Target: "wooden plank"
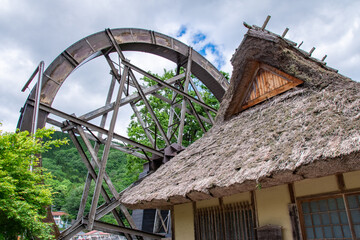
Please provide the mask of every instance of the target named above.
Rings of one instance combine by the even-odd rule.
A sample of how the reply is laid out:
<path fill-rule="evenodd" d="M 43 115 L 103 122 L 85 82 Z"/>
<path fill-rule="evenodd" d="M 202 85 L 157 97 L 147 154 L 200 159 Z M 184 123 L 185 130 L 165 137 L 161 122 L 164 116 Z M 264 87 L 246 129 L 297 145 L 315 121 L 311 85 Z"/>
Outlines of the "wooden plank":
<path fill-rule="evenodd" d="M 125 68 L 122 76 L 120 80 L 120 84 L 111 120 L 107 136 L 107 139 L 104 147 L 103 154 L 101 161 L 101 165 L 99 167 L 99 171 L 98 176 L 96 180 L 95 188 L 89 214 L 89 222 L 87 226 L 87 230 L 92 230 L 94 221 L 101 188 L 102 188 L 102 184 L 105 173 L 106 165 L 108 158 L 111 144 L 113 139 L 116 121 L 120 105 L 121 96 L 122 96 L 126 80 L 126 77 L 129 69 Z"/>
<path fill-rule="evenodd" d="M 168 88 L 181 95 L 198 104 L 206 109 L 207 109 L 215 113 L 217 113 L 217 110 L 212 107 L 209 106 L 195 98 L 190 95 L 185 93 L 182 91 L 163 81 L 152 75 L 130 63 L 126 61 L 123 61 L 123 64 L 130 67 L 130 68 L 143 75 Z"/>
<path fill-rule="evenodd" d="M 258 98 L 251 101 L 241 107 L 241 110 L 244 110 L 261 102 L 270 98 L 286 91 L 296 86 L 295 84 L 288 84 L 281 87 L 263 95 Z"/>
<path fill-rule="evenodd" d="M 135 85 L 135 86 L 145 105 L 151 117 L 159 130 L 161 135 L 167 146 L 170 146 L 171 143 L 170 142 L 166 135 L 166 134 L 160 123 L 160 122 L 157 117 L 153 110 L 142 89 L 135 76 L 132 72 L 133 71 L 129 70 L 130 71 L 129 73 L 131 77 L 132 81 Z M 154 145 L 155 147 L 155 142 Z"/>
<path fill-rule="evenodd" d="M 175 220 L 174 207 L 172 206 L 170 211 L 171 215 L 171 233 L 172 237 L 171 238 L 172 240 L 176 240 L 175 237 L 175 223 L 176 225 Z"/>
<path fill-rule="evenodd" d="M 268 93 L 272 87 L 272 84 L 271 75 L 266 71 L 265 70 L 263 76 L 265 84 L 265 89 L 264 94 Z"/>
<path fill-rule="evenodd" d="M 95 150 L 92 146 L 89 140 L 86 136 L 84 131 L 82 127 L 78 126 L 77 125 L 77 129 L 89 152 L 94 162 L 99 169 L 100 165 L 100 162 L 97 156 L 97 152 Z M 119 195 L 116 189 L 107 173 L 105 171 L 104 176 L 105 182 L 106 182 L 109 188 L 112 195 L 117 199 L 119 198 Z"/>
<path fill-rule="evenodd" d="M 91 120 L 104 114 L 108 112 L 112 111 L 115 104 L 115 102 L 108 104 L 104 106 L 94 110 L 79 117 L 81 119 L 87 121 Z M 141 99 L 140 95 L 138 93 L 134 93 L 130 95 L 125 97 L 120 100 L 120 106 L 123 106 L 131 102 L 135 102 Z M 143 90 L 145 95 L 152 94 L 159 90 L 163 89 L 165 86 L 159 84 L 147 88 Z M 185 73 L 183 73 L 174 77 L 163 81 L 169 84 L 172 84 L 180 79 L 185 77 Z"/>
<path fill-rule="evenodd" d="M 190 83 L 192 87 L 196 94 L 196 95 L 200 101 L 204 102 L 203 98 L 202 97 L 194 83 L 191 77 L 188 79 L 190 79 Z M 204 109 L 207 114 L 209 119 L 212 125 L 213 124 L 215 123 L 215 122 L 212 116 L 208 110 L 206 109 Z"/>
<path fill-rule="evenodd" d="M 139 230 L 127 228 L 127 227 L 118 226 L 111 224 L 98 221 L 95 221 L 94 224 L 94 229 L 101 231 L 102 231 L 115 234 L 123 233 L 130 234 L 136 236 L 141 236 L 146 238 L 155 239 L 161 239 L 164 237 L 163 235 L 150 233 Z M 88 225 L 89 224 L 89 220 L 84 218 L 83 223 Z"/>
<path fill-rule="evenodd" d="M 290 75 L 275 68 L 269 65 L 262 63 L 260 63 L 260 67 L 265 70 L 267 70 L 273 73 L 274 74 L 284 78 L 294 83 L 298 83 L 299 84 L 304 83 L 301 80 Z"/>
<path fill-rule="evenodd" d="M 193 217 L 195 225 L 194 223 L 194 236 L 196 236 L 197 229 L 196 227 L 197 211 L 197 207 L 196 202 L 192 202 Z"/>
<path fill-rule="evenodd" d="M 92 178 L 90 173 L 88 171 L 87 176 L 84 186 L 84 189 L 82 195 L 76 220 L 79 220 L 83 218 L 85 209 L 88 196 L 90 188 Z"/>
<path fill-rule="evenodd" d="M 183 137 L 183 132 L 185 123 L 186 105 L 186 101 L 185 96 L 183 99 L 180 117 L 180 123 L 178 133 L 177 143 L 180 145 L 182 145 Z M 191 71 L 192 53 L 192 48 L 189 48 L 188 55 L 187 65 L 186 70 L 186 74 L 183 91 L 186 94 L 188 94 L 188 90 L 189 86 Z"/>
<path fill-rule="evenodd" d="M 262 70 L 261 69 L 261 74 L 259 75 L 259 79 L 261 87 L 260 90 L 261 88 L 260 92 L 260 96 L 264 94 L 266 91 L 266 79 L 264 75 L 264 71 Z"/>
<path fill-rule="evenodd" d="M 254 99 L 260 96 L 259 83 L 257 79 L 256 78 L 255 85 L 255 91 L 254 98 L 252 99 Z"/>
<path fill-rule="evenodd" d="M 295 199 L 294 188 L 293 183 L 289 183 L 288 185 L 288 189 L 291 202 L 292 203 L 294 204 L 295 203 Z"/>
<path fill-rule="evenodd" d="M 259 225 L 257 216 L 256 197 L 255 191 L 251 191 L 250 194 L 251 192 L 251 205 L 253 221 L 254 231 L 254 239 L 257 239 L 257 231 L 255 230 Z"/>
<path fill-rule="evenodd" d="M 336 174 L 337 183 L 339 190 L 343 192 L 344 190 L 345 192 L 346 188 L 343 174 L 341 172 L 340 174 Z"/>
<path fill-rule="evenodd" d="M 91 175 L 92 179 L 93 178 L 96 182 L 98 177 L 93 167 L 93 166 L 87 157 L 84 151 L 75 135 L 73 130 L 69 130 L 69 135 L 74 144 L 78 151 L 84 163 L 88 169 L 88 171 Z M 112 212 L 115 218 L 115 219 L 120 226 L 124 226 L 124 225 L 118 212 L 114 209 Z M 103 187 L 101 185 L 100 191 L 103 197 L 106 202 L 110 202 L 110 199 L 107 193 Z M 126 234 L 126 238 L 129 240 L 131 240 L 131 236 L 127 236 Z"/>
<path fill-rule="evenodd" d="M 357 238 L 356 237 L 356 233 L 354 227 L 353 221 L 351 215 L 351 213 L 349 209 L 349 205 L 348 200 L 345 194 L 342 195 L 345 207 L 345 208 L 347 215 L 348 222 L 350 227 L 350 231 L 353 239 L 359 239 Z M 340 217 L 339 215 L 339 219 L 341 219 Z M 336 202 L 337 204 L 337 201 Z"/>
<path fill-rule="evenodd" d="M 108 130 L 102 128 L 91 123 L 82 120 L 78 118 L 58 110 L 43 104 L 40 104 L 40 109 L 44 111 L 55 115 L 70 121 L 81 125 L 89 128 L 95 131 L 97 131 L 107 135 L 108 134 Z M 163 156 L 163 153 L 147 146 L 136 142 L 130 139 L 129 139 L 117 134 L 114 134 L 114 138 L 144 150 L 152 153 L 159 156 Z M 29 101 L 28 99 L 29 104 L 33 104 Z"/>

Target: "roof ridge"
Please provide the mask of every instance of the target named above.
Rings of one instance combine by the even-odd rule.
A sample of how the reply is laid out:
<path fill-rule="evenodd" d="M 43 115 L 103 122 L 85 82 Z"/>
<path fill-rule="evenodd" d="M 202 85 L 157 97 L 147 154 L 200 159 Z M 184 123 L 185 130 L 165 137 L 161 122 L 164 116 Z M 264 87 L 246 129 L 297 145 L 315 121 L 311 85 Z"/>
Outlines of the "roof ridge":
<path fill-rule="evenodd" d="M 327 55 L 324 56 L 321 60 L 317 58 L 311 56 L 313 52 L 314 52 L 316 48 L 314 46 L 308 53 L 306 50 L 300 49 L 300 46 L 304 43 L 302 42 L 299 44 L 289 39 L 285 38 L 286 35 L 289 29 L 290 28 L 285 29 L 282 35 L 280 35 L 266 29 L 266 26 L 271 17 L 269 14 L 266 19 L 262 27 L 260 27 L 256 25 L 250 25 L 245 22 L 243 22 L 243 24 L 248 30 L 244 37 L 251 36 L 261 38 L 268 40 L 273 40 L 275 41 L 280 39 L 281 40 L 288 44 L 294 50 L 295 50 L 301 54 L 305 57 L 319 64 L 326 69 L 337 73 L 339 71 L 338 70 L 331 67 L 327 66 L 327 64 L 324 60 L 326 59 Z M 230 60 L 232 63 L 233 59 L 233 58 L 236 54 L 238 47 Z"/>

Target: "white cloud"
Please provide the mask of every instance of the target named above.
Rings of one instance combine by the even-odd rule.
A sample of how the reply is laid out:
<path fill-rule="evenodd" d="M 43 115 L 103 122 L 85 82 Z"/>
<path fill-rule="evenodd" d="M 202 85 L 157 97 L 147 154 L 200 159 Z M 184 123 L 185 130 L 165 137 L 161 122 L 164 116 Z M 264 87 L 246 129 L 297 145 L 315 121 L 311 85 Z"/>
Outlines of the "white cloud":
<path fill-rule="evenodd" d="M 175 37 L 181 26 L 186 26 L 187 32 L 178 39 L 200 51 L 203 49 L 208 59 L 216 66 L 220 58 L 224 60 L 222 71 L 231 72 L 230 58 L 240 43 L 247 29 L 241 25 L 243 21 L 261 26 L 267 15 L 273 16 L 266 28 L 280 35 L 286 27 L 290 28 L 288 37 L 298 43 L 304 41 L 302 48 L 308 51 L 315 45 L 314 57 L 322 58 L 326 53 L 328 65 L 339 69 L 341 73 L 360 80 L 358 68 L 360 57 L 360 44 L 358 40 L 360 35 L 360 3 L 356 1 L 316 1 L 280 1 L 276 0 L 252 1 L 219 0 L 181 1 L 172 1 L 158 0 L 142 1 L 138 0 L 128 1 L 123 0 L 117 1 L 111 0 L 101 1 L 87 0 L 73 1 L 69 0 L 57 1 L 0 0 L 0 29 L 2 34 L 0 40 L 0 78 L 1 88 L 0 121 L 3 121 L 3 129 L 14 130 L 19 113 L 18 112 L 27 97 L 19 91 L 41 59 L 48 66 L 54 58 L 70 45 L 88 35 L 108 28 L 134 27 L 154 30 Z M 109 79 L 109 68 L 101 58 L 88 63 L 71 75 L 59 92 L 53 105 L 70 112 L 83 113 L 104 103 Z M 134 53 L 127 53 L 132 62 L 146 70 L 161 73 L 163 68 L 173 68 L 173 64 L 160 58 Z M 199 32 L 206 36 L 206 40 L 193 43 L 194 36 Z M 209 43 L 215 45 L 219 54 L 203 48 Z"/>
<path fill-rule="evenodd" d="M 10 45 L 6 47 L 4 46 L 0 48 L 0 103 L 0 122 L 2 122 L 2 129 L 6 131 L 15 131 L 19 114 L 20 107 L 23 105 L 29 93 L 29 90 L 23 93 L 20 91 L 34 70 L 36 65 L 33 62 L 27 52 L 15 46 Z"/>

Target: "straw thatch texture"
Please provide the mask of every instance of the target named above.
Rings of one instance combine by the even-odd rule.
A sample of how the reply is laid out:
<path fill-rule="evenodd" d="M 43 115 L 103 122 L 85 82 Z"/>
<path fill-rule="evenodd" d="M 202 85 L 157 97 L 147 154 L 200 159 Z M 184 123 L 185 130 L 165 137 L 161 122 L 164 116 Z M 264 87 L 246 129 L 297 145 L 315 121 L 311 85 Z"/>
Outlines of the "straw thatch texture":
<path fill-rule="evenodd" d="M 340 75 L 324 66 L 319 61 L 315 61 L 283 39 L 272 34 L 250 29 L 232 60 L 234 67 L 230 87 L 224 97 L 217 118 L 217 122 L 207 134 L 132 188 L 128 189 L 122 196 L 121 202 L 131 208 L 165 208 L 175 204 L 206 199 L 213 197 L 220 197 L 255 189 L 258 184 L 267 187 L 296 181 L 306 178 L 312 178 L 360 169 L 360 84 Z M 304 81 L 304 84 L 233 116 L 230 114 L 236 110 L 236 101 L 242 90 L 242 80 L 251 66 L 251 61 L 261 61 Z"/>

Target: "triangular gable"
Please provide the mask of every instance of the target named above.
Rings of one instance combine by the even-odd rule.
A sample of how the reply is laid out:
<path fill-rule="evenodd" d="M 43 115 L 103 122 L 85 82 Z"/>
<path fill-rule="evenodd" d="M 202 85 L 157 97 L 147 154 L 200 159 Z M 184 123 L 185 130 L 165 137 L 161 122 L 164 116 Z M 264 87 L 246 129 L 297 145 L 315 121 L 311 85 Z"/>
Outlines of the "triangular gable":
<path fill-rule="evenodd" d="M 246 94 L 246 96 L 240 107 L 240 112 L 248 108 L 266 100 L 270 98 L 286 91 L 304 82 L 300 80 L 276 69 L 266 64 L 260 63 L 254 74 Z"/>

